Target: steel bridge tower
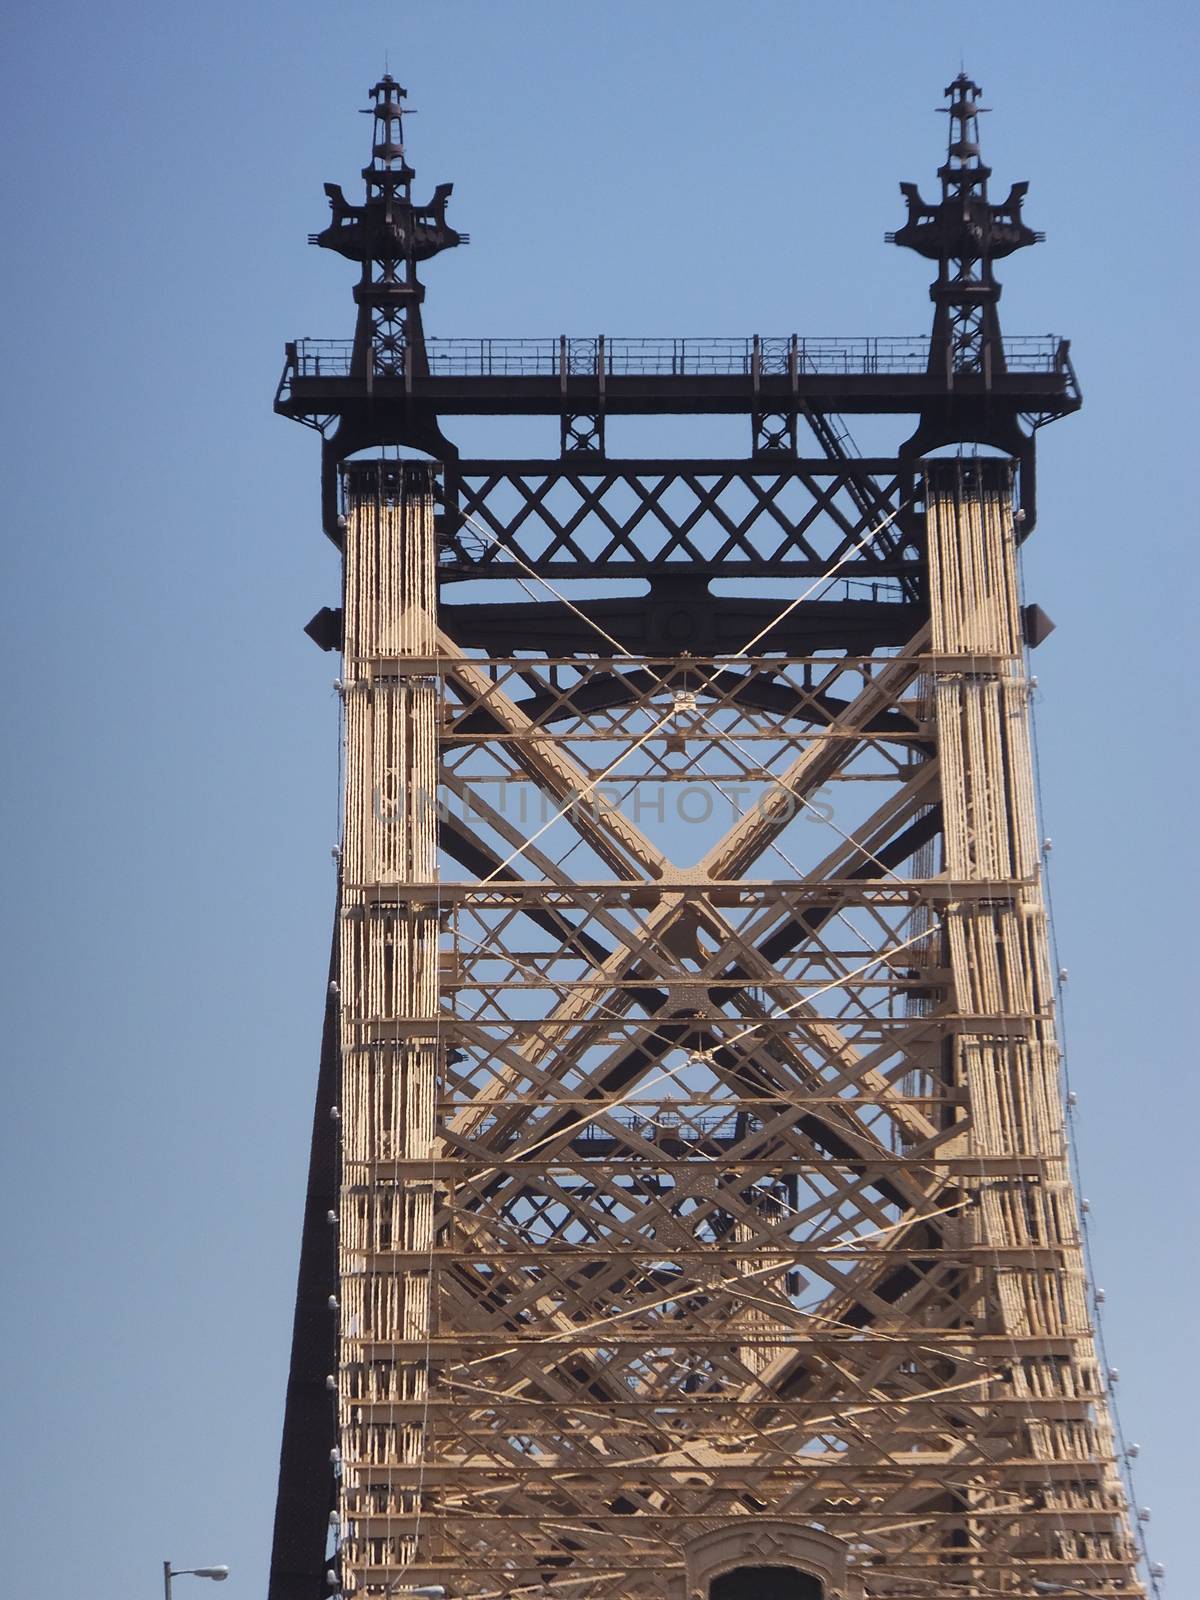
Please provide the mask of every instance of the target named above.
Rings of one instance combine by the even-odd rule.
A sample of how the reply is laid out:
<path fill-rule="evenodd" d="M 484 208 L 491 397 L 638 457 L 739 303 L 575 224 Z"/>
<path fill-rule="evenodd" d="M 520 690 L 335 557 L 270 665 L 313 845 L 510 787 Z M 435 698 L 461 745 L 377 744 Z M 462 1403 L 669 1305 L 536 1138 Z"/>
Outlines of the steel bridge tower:
<path fill-rule="evenodd" d="M 404 91 L 388 76 L 372 90 L 373 145 L 363 204 L 326 185 L 333 216 L 313 241 L 361 265 L 354 340 L 291 343 L 275 409 L 321 431 L 324 528 L 343 554 L 344 598 L 308 624 L 316 643 L 340 653 L 346 771 L 337 914 L 282 1449 L 270 1600 L 444 1592 L 449 1600 L 833 1600 L 1142 1595 L 1094 1341 L 1065 1132 L 1029 735 L 1026 649 L 1045 621 L 1019 597 L 1018 547 L 1033 528 L 1035 430 L 1081 403 L 1065 340 L 1001 338 L 994 262 L 1037 239 L 1021 218 L 1023 183 L 993 202 L 977 139 L 978 88 L 963 74 L 948 88 L 949 140 L 936 203 L 904 184 L 909 220 L 892 238 L 934 264 L 932 338 L 427 339 L 417 267 L 466 239 L 445 222 L 450 184 L 417 204 L 403 140 Z M 609 453 L 608 420 L 701 414 L 742 420 L 742 445 L 719 459 Z M 557 418 L 556 445 L 535 458 L 464 459 L 452 441 L 456 417 Z M 896 417 L 893 452 L 859 457 L 841 417 Z"/>

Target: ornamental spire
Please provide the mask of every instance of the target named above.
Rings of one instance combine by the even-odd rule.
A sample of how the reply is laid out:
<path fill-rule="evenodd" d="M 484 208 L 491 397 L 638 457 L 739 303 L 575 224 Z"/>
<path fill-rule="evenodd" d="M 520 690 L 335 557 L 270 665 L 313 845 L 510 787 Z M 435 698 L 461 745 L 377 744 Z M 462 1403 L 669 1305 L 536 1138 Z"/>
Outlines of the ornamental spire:
<path fill-rule="evenodd" d="M 403 126 L 406 92 L 387 72 L 371 89 L 372 104 L 365 110 L 373 119 L 371 163 L 361 172 L 367 189 L 364 205 L 348 203 L 339 184 L 324 184 L 333 214 L 329 225 L 319 234 L 309 235 L 310 241 L 360 263 L 363 271 L 354 291 L 358 311 L 350 375 L 371 383 L 375 377 L 423 376 L 428 370 L 420 308 L 425 291 L 416 274 L 417 265 L 446 249 L 469 242 L 467 237 L 446 225 L 445 209 L 453 187 L 449 182 L 437 186 L 430 203 L 414 205 L 411 186 L 416 173 L 406 161 Z"/>
<path fill-rule="evenodd" d="M 951 383 L 957 373 L 982 375 L 986 382 L 1006 369 L 997 307 L 1002 288 L 993 275 L 993 262 L 1045 237 L 1025 226 L 1020 213 L 1028 183 L 1014 183 L 1003 204 L 988 201 L 988 180 L 992 173 L 981 158 L 978 118 L 988 109 L 978 103 L 983 90 L 963 71 L 945 90 L 949 123 L 947 160 L 937 173 L 941 183 L 941 201 L 933 206 L 922 199 L 915 183 L 899 185 L 908 205 L 908 218 L 903 228 L 886 236 L 888 241 L 910 248 L 938 264 L 938 276 L 929 290 L 935 309 L 929 369 Z"/>

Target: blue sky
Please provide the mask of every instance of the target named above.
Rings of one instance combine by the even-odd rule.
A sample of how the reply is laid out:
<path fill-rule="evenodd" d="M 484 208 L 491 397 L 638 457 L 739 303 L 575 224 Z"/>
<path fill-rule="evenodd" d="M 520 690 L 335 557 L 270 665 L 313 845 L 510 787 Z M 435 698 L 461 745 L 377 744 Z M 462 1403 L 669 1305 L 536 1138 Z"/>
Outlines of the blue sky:
<path fill-rule="evenodd" d="M 1060 625 L 1037 655 L 1039 732 L 1081 1149 L 1107 1332 L 1154 1550 L 1180 1600 L 1194 1587 L 1194 1322 L 1195 960 L 1193 541 L 1195 22 L 1177 2 L 744 4 L 442 0 L 194 6 L 13 0 L 4 27 L 5 542 L 7 1115 L 3 1129 L 6 1575 L 11 1592 L 115 1600 L 156 1592 L 162 1558 L 231 1563 L 223 1600 L 249 1600 L 264 1589 L 332 892 L 336 804 L 334 668 L 299 629 L 336 591 L 336 562 L 318 527 L 316 439 L 270 413 L 286 338 L 351 332 L 350 269 L 303 242 L 324 220 L 323 180 L 356 184 L 370 124 L 355 114 L 386 58 L 419 110 L 408 133 L 420 189 L 453 179 L 452 220 L 473 242 L 428 269 L 427 328 L 443 334 L 906 334 L 928 328 L 927 266 L 881 240 L 902 218 L 898 180 L 933 181 L 945 125 L 932 111 L 962 60 L 985 87 L 985 151 L 1000 185 L 1031 179 L 1027 217 L 1050 241 L 1007 265 L 1002 317 L 1009 332 L 1070 335 L 1087 405 L 1042 436 L 1039 527 L 1027 550 L 1027 590 Z"/>

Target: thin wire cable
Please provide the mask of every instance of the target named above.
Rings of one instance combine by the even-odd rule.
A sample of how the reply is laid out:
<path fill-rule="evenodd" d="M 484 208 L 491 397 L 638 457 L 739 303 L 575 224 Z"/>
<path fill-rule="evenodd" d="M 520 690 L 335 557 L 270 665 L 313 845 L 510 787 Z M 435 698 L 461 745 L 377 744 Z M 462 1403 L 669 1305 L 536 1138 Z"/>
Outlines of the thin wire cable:
<path fill-rule="evenodd" d="M 817 590 L 828 584 L 851 557 L 870 543 L 895 520 L 908 502 L 902 502 L 838 557 L 829 568 L 802 593 L 786 605 L 777 616 L 734 653 L 734 660 L 743 656 Z M 633 659 L 638 659 L 637 653 L 631 651 L 526 562 L 517 551 L 495 534 L 472 513 L 464 513 L 461 520 L 511 558 L 527 575 L 540 584 L 575 615 L 615 647 L 620 655 Z"/>
<path fill-rule="evenodd" d="M 923 930 L 922 933 L 916 936 L 911 940 L 906 942 L 906 944 L 919 942 L 918 941 L 922 938 L 928 937 L 936 930 L 932 928 L 927 930 Z M 757 639 L 762 637 L 762 634 L 756 636 L 755 640 L 748 641 L 747 645 L 743 647 L 743 650 L 751 648 L 754 642 L 757 642 Z M 853 845 L 857 848 L 861 848 L 858 843 L 858 841 L 850 840 L 847 836 L 843 835 L 843 837 L 847 837 L 847 841 Z M 794 609 L 795 605 L 799 604 L 804 597 L 800 597 L 787 609 L 789 610 Z M 602 774 L 600 779 L 594 780 L 595 783 L 602 781 L 603 777 L 608 775 L 607 770 L 606 773 Z M 571 606 L 571 609 L 576 611 L 580 616 L 584 615 L 580 612 L 578 612 L 578 608 Z M 794 1007 L 790 1007 L 785 1009 L 784 1015 L 789 1011 L 795 1009 Z M 776 623 L 768 624 L 768 629 L 763 631 L 769 631 L 769 628 L 776 625 Z M 722 671 L 729 670 L 728 664 L 720 670 Z M 893 953 L 897 953 L 899 949 L 903 949 L 906 946 L 902 945 L 897 948 L 897 952 L 891 952 Z M 892 869 L 883 869 L 886 871 L 892 872 L 892 875 L 895 875 Z M 753 1029 L 746 1029 L 745 1032 L 753 1031 Z M 612 635 L 607 636 L 612 642 Z M 774 1014 L 777 1016 L 782 1014 L 778 1012 Z M 743 1035 L 737 1035 L 735 1039 L 742 1036 Z M 604 632 L 601 628 L 597 631 Z M 592 1120 L 590 1117 L 584 1120 Z M 604 1109 L 608 1108 L 601 1108 L 601 1113 Z M 586 620 L 590 622 L 591 619 L 584 619 Z M 612 768 L 609 768 L 608 771 L 612 771 Z M 566 603 L 570 606 L 570 601 Z M 777 623 L 781 618 L 776 620 Z M 882 866 L 882 862 L 878 863 Z M 553 587 L 548 585 L 547 587 Z M 754 1025 L 757 1026 L 762 1026 L 760 1025 Z"/>
<path fill-rule="evenodd" d="M 848 834 L 818 808 L 812 805 L 805 795 L 792 785 L 784 781 L 784 776 L 772 774 L 769 769 L 759 766 L 759 770 L 765 778 L 777 788 L 797 799 L 821 821 L 831 828 L 848 845 L 880 868 L 882 874 L 899 882 L 905 882 L 893 868 L 888 867 L 876 853 L 872 851 L 860 840 Z M 733 735 L 712 722 L 707 713 L 701 713 L 704 720 L 743 756 L 749 762 L 756 764 L 755 759 Z"/>
<path fill-rule="evenodd" d="M 833 1251 L 866 1244 L 871 1240 L 962 1209 L 967 1202 L 961 1199 L 949 1206 L 905 1217 L 896 1222 L 856 1235 L 843 1235 L 816 1248 L 823 1251 Z M 665 1132 L 671 1132 L 698 1159 L 716 1164 L 717 1158 L 701 1150 L 698 1143 L 684 1135 L 680 1128 L 672 1128 L 648 1114 L 642 1119 Z M 772 1195 L 772 1202 L 783 1214 L 800 1217 L 807 1213 Z M 623 1022 L 629 1022 L 629 1017 L 598 1001 L 595 1008 Z M 515 968 L 536 977 L 541 976 L 511 955 L 504 959 Z M 655 1038 L 668 1048 L 685 1049 L 676 1041 L 668 1040 L 651 1031 L 649 1037 Z M 460 932 L 459 937 L 487 952 L 490 946 Z M 729 1020 L 725 1014 L 719 1014 L 710 1020 Z M 697 1052 L 689 1052 L 689 1059 L 695 1059 Z M 474 1177 L 487 1176 L 487 1169 Z"/>
<path fill-rule="evenodd" d="M 868 535 L 849 551 L 832 567 L 824 579 L 819 580 L 802 595 L 792 602 L 781 612 L 779 617 L 777 618 L 744 646 L 739 654 L 743 654 L 767 632 L 800 604 L 815 588 L 819 587 L 822 582 L 831 581 L 833 576 L 841 565 L 845 562 L 854 551 L 866 543 L 891 520 L 890 516 L 885 522 L 880 525 L 879 529 L 871 530 Z M 861 972 L 868 970 L 879 964 L 888 960 L 890 956 L 898 953 L 909 946 L 931 936 L 935 929 L 930 929 L 924 930 L 913 938 L 896 947 L 894 951 L 888 952 L 876 957 L 854 972 L 844 975 L 844 977 L 824 986 L 816 991 L 819 994 L 840 987 L 852 977 L 861 974 Z M 663 718 L 657 725 L 646 732 L 629 751 L 625 752 L 626 756 L 630 754 L 650 737 L 667 721 L 671 720 L 672 713 L 668 716 Z M 623 756 L 613 763 L 602 773 L 596 778 L 591 781 L 584 793 L 589 793 L 613 771 L 620 760 L 626 758 Z M 726 1043 L 731 1044 L 762 1028 L 768 1019 L 764 1019 L 762 1023 L 754 1023 L 745 1028 L 739 1033 L 734 1035 L 732 1039 Z M 428 1376 L 428 1365 L 431 1346 L 430 1342 L 432 1337 L 432 1317 L 431 1312 L 427 1312 L 426 1366 L 426 1372 Z M 806 1002 L 802 1000 L 797 1002 L 793 1005 L 785 1007 L 781 1010 L 775 1011 L 772 1015 L 772 1020 L 789 1015 Z M 602 1114 L 606 1111 L 614 1108 L 613 1105 L 607 1105 L 598 1109 L 597 1112 L 593 1113 L 587 1118 L 580 1119 L 580 1126 L 589 1121 L 593 1120 L 596 1115 Z M 427 1381 L 425 1388 L 425 1396 L 424 1417 L 426 1421 L 428 1416 L 429 1394 L 429 1386 Z M 430 1240 L 430 1247 L 429 1270 L 431 1276 L 432 1274 L 433 1262 L 433 1235 L 431 1231 Z M 596 627 L 598 631 L 606 636 L 610 642 L 617 643 L 615 640 L 596 624 L 591 623 L 591 619 L 586 619 L 591 625 Z M 497 873 L 503 869 L 510 862 L 504 862 L 489 875 L 489 878 L 482 880 L 486 883 Z M 569 601 L 565 601 L 565 597 L 561 597 L 571 610 L 582 617 L 583 613 Z M 424 1467 L 424 1460 L 425 1425 L 423 1421 L 422 1434 L 422 1470 Z M 417 1527 L 419 1531 L 420 1509 L 420 1495 L 418 1492 L 417 1513 Z M 441 1009 L 439 1006 L 437 1016 L 436 1027 L 440 1031 L 441 1021 Z M 719 670 L 724 671 L 731 670 L 730 664 L 727 664 Z M 646 1085 L 636 1085 L 634 1090 L 639 1089 L 644 1091 Z M 747 1274 L 739 1274 L 738 1279 L 744 1282 Z M 797 1311 L 796 1314 L 802 1316 L 811 1316 L 811 1314 Z M 546 827 L 552 825 L 548 823 L 546 826 L 539 830 L 539 834 L 546 831 Z M 432 1275 L 429 1279 L 430 1287 L 430 1292 L 432 1292 Z M 439 888 L 438 906 L 440 911 L 440 890 Z M 603 1319 L 599 1325 L 603 1325 L 603 1323 L 612 1319 Z M 774 1268 L 762 1269 L 768 1272 L 775 1270 Z M 534 842 L 531 840 L 526 842 L 527 844 Z M 618 1105 L 622 1102 L 619 1101 L 614 1104 Z M 825 1317 L 824 1321 L 831 1321 Z M 533 1149 L 539 1148 L 536 1144 Z M 880 1402 L 883 1403 L 896 1403 L 894 1402 Z M 718 672 L 714 677 L 720 675 Z M 551 585 L 546 586 L 552 589 Z M 414 1541 L 417 1535 L 414 1534 Z M 531 1153 L 527 1150 L 526 1154 Z M 534 835 L 535 838 L 540 835 Z M 514 858 L 510 857 L 509 861 Z"/>
<path fill-rule="evenodd" d="M 888 526 L 904 507 L 903 502 L 840 556 L 828 570 L 737 651 L 732 659 L 743 659 L 750 649 L 816 590 L 828 585 L 842 565 Z M 482 882 L 487 883 L 508 866 L 531 844 L 566 814 L 578 800 L 589 794 L 629 756 L 673 717 L 673 711 L 648 730 L 564 807 L 559 809 L 533 836 L 496 867 Z M 524 561 L 516 551 L 508 549 L 488 528 L 470 513 L 462 519 L 496 547 L 505 550 L 523 569 L 577 616 L 626 656 L 632 655 L 615 637 L 592 619 Z M 790 786 L 772 779 L 835 829 L 843 839 L 878 865 L 885 874 L 896 877 L 896 873 L 858 841 L 848 836 Z M 737 741 L 733 741 L 745 759 L 765 775 L 771 777 Z M 722 738 L 727 737 L 706 712 L 701 712 L 702 718 Z M 706 681 L 709 686 L 732 664 L 728 661 Z M 668 687 L 657 674 L 652 674 L 663 688 Z M 532 592 L 522 583 L 526 593 Z"/>
<path fill-rule="evenodd" d="M 1061 979 L 1062 966 L 1055 919 L 1050 866 L 1043 851 L 1043 888 L 1054 973 L 1062 1078 L 1064 1119 L 1068 1141 L 1068 1149 L 1076 1196 L 1084 1196 L 1077 1125 L 1072 1102 L 1073 1093 L 1068 1050 L 1065 996 Z M 1147 1581 L 1155 1598 L 1163 1596 L 1163 1579 L 1156 1574 L 1144 1525 L 1137 1513 L 1140 1507 L 1132 1461 L 1115 1393 L 1110 1382 L 1106 1387 L 1108 1408 L 1119 1449 L 1116 1468 L 1122 1479 Z M 1079 1217 L 1098 1355 L 1106 1374 L 1110 1369 L 1102 1312 L 1096 1296 L 1096 1281 L 1089 1215 L 1080 1209 Z M 1044 829 L 1045 808 L 1036 709 L 1031 696 L 1029 706 L 1035 781 L 1039 818 Z"/>
<path fill-rule="evenodd" d="M 525 849 L 571 811 L 579 800 L 589 795 L 630 756 L 677 714 L 674 707 L 630 745 L 563 807 L 558 810 L 527 842 L 509 855 L 483 882 L 488 881 L 522 855 Z M 816 590 L 832 581 L 841 565 L 886 527 L 902 509 L 901 505 L 846 552 L 800 596 L 791 602 L 762 630 L 738 650 L 708 681 L 713 682 L 737 660 L 744 659 L 747 651 Z M 619 654 L 632 659 L 638 659 L 624 645 L 506 546 L 470 513 L 463 520 L 499 548 L 504 549 L 536 582 L 540 583 L 575 615 L 617 648 Z M 658 675 L 653 673 L 662 689 L 668 687 Z"/>
<path fill-rule="evenodd" d="M 855 554 L 876 538 L 899 514 L 905 507 L 906 502 L 902 501 L 875 526 L 867 531 L 862 538 L 843 553 L 823 575 L 792 601 L 769 623 L 743 645 L 735 654 L 735 658 L 746 656 L 750 650 L 818 589 L 824 589 L 844 564 Z"/>
<path fill-rule="evenodd" d="M 935 924 L 929 929 L 923 931 L 900 945 L 878 955 L 868 962 L 819 987 L 810 994 L 789 1006 L 777 1009 L 760 1022 L 750 1024 L 721 1042 L 715 1049 L 727 1049 L 764 1027 L 767 1022 L 783 1019 L 821 995 L 841 987 L 849 980 L 878 965 L 887 963 L 893 957 L 912 945 L 931 936 L 940 924 Z M 621 1101 L 608 1103 L 575 1124 L 548 1136 L 538 1144 L 528 1148 L 521 1154 L 528 1155 L 541 1146 L 564 1133 L 585 1125 L 631 1096 L 646 1085 L 637 1084 Z M 694 1057 L 710 1057 L 712 1052 L 693 1052 Z M 673 1075 L 672 1069 L 666 1069 L 667 1075 Z"/>
<path fill-rule="evenodd" d="M 562 806 L 524 842 L 513 850 L 486 875 L 477 882 L 480 887 L 492 882 L 553 826 L 559 821 L 568 816 L 579 803 L 590 796 L 598 786 L 666 724 L 674 719 L 676 712 L 674 706 L 616 757 L 605 769 L 586 783 L 582 789 L 572 794 L 566 805 Z"/>

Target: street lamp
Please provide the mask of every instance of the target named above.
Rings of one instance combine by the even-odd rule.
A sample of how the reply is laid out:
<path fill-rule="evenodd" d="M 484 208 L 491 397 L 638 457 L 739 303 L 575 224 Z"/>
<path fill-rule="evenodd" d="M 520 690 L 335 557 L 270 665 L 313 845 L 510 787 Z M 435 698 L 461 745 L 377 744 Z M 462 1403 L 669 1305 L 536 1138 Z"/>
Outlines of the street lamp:
<path fill-rule="evenodd" d="M 229 1576 L 229 1568 L 225 1565 L 219 1565 L 188 1569 L 173 1569 L 170 1560 L 163 1562 L 164 1590 L 165 1600 L 172 1600 L 172 1580 L 175 1576 L 186 1575 L 193 1575 L 218 1581 L 223 1581 Z"/>

